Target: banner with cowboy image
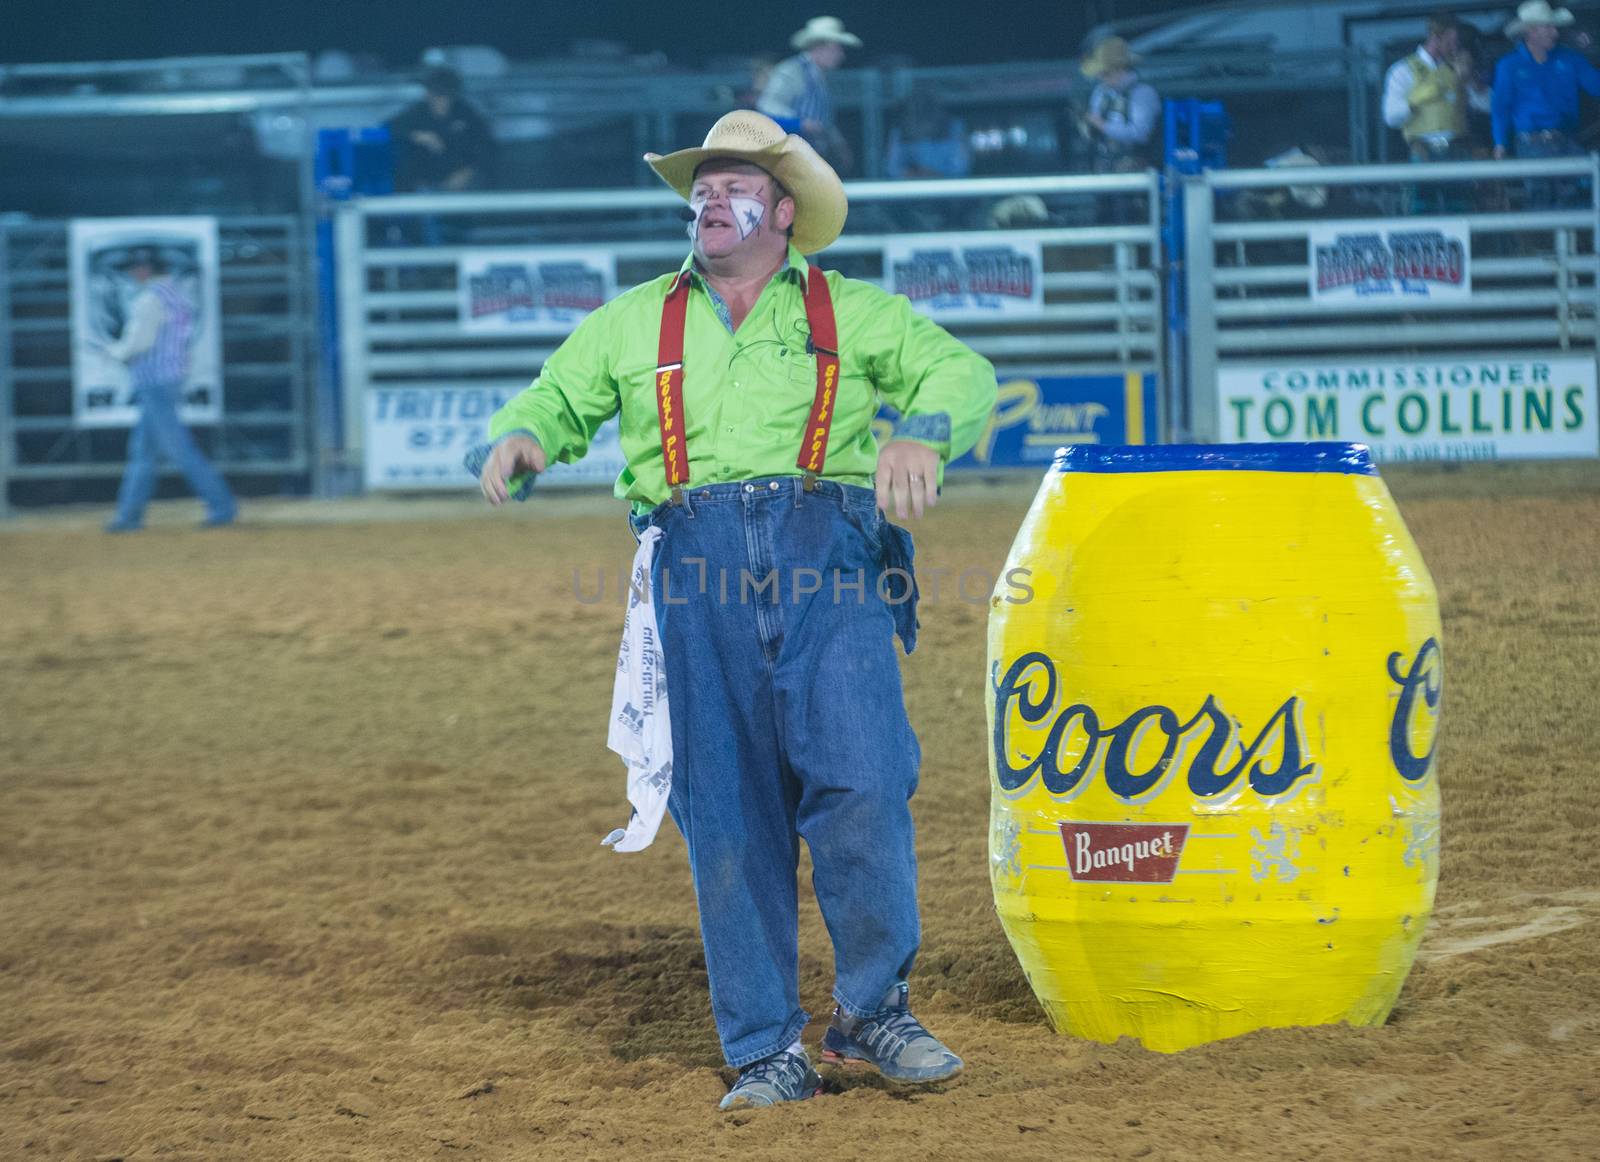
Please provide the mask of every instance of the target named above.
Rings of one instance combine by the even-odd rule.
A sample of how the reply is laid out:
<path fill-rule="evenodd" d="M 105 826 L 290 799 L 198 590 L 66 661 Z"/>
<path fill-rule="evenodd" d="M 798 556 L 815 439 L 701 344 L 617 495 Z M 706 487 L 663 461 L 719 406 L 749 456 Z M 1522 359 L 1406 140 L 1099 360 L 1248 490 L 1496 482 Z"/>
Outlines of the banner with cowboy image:
<path fill-rule="evenodd" d="M 1465 301 L 1471 298 L 1471 234 L 1464 220 L 1410 218 L 1394 222 L 1363 220 L 1315 223 L 1307 229 L 1311 262 L 1309 295 L 1316 304 L 1332 307 L 1393 305 L 1398 310 L 1418 301 Z"/>
<path fill-rule="evenodd" d="M 217 424 L 222 416 L 221 331 L 217 221 L 210 217 L 75 219 L 69 229 L 74 424 L 80 428 L 131 426 L 139 417 L 136 395 L 143 387 L 180 385 L 180 416 L 185 424 Z"/>
<path fill-rule="evenodd" d="M 892 237 L 884 245 L 884 287 L 892 294 L 904 294 L 918 311 L 942 323 L 991 319 L 1036 317 L 1043 313 L 1042 243 L 1038 238 L 1008 234 L 1003 241 L 990 238 L 977 241 L 970 233 Z"/>
<path fill-rule="evenodd" d="M 483 335 L 530 334 L 565 337 L 585 317 L 615 295 L 616 254 L 605 250 L 578 248 L 511 248 L 465 251 L 458 260 L 459 321 L 463 332 Z"/>

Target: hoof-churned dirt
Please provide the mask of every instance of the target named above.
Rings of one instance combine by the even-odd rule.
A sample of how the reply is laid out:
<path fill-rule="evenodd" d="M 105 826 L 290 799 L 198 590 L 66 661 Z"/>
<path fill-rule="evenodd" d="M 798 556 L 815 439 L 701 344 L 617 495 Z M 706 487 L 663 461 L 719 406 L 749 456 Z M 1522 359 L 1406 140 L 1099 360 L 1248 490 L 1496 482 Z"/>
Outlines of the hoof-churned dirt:
<path fill-rule="evenodd" d="M 727 1083 L 712 1029 L 683 844 L 669 825 L 647 853 L 618 857 L 597 841 L 625 819 L 621 765 L 603 744 L 630 537 L 611 502 L 566 497 L 491 515 L 457 503 L 258 507 L 234 530 L 194 532 L 180 504 L 138 536 L 104 537 L 90 516 L 28 518 L 0 531 L 0 1159 L 643 1158 L 1583 1158 L 1600 1151 L 1600 785 L 1594 726 L 1600 714 L 1600 466 L 1388 473 L 1441 594 L 1448 675 L 1440 765 L 1445 817 L 1439 903 L 1417 964 L 1388 1026 L 1268 1031 L 1172 1056 L 1058 1038 L 1046 1027 L 994 917 L 988 881 L 983 597 L 1026 507 L 1031 488 L 958 488 L 917 532 L 921 567 L 949 570 L 937 600 L 924 600 L 922 646 L 906 664 L 908 700 L 926 755 L 916 802 L 926 938 L 913 990 L 919 1014 L 969 1062 L 962 1078 L 937 1090 L 903 1092 L 851 1075 L 804 1105 L 727 1117 L 715 1111 Z M 802 997 L 825 1015 L 832 957 L 811 903 L 802 917 Z"/>

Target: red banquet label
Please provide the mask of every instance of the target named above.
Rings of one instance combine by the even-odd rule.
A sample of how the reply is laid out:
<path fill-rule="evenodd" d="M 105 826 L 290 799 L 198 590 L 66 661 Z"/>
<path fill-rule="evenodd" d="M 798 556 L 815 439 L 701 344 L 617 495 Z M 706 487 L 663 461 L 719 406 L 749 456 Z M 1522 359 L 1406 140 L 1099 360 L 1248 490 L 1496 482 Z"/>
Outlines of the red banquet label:
<path fill-rule="evenodd" d="M 1188 824 L 1120 824 L 1062 821 L 1060 825 L 1072 879 L 1082 882 L 1169 883 L 1176 873 L 1188 830 Z"/>

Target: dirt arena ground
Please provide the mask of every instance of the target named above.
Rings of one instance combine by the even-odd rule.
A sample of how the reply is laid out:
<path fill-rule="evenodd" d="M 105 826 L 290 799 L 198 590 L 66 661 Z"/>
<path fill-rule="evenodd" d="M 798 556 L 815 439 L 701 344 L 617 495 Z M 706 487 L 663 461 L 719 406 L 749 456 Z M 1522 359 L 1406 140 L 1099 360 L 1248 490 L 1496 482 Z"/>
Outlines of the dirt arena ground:
<path fill-rule="evenodd" d="M 597 839 L 622 821 L 622 767 L 602 744 L 621 610 L 575 599 L 572 580 L 626 565 L 632 542 L 610 501 L 566 496 L 496 514 L 465 501 L 255 504 L 237 530 L 195 532 L 196 505 L 175 502 L 139 537 L 101 536 L 98 512 L 19 518 L 0 528 L 0 1159 L 687 1158 L 1151 1159 L 1594 1158 L 1600 1153 L 1600 764 L 1594 759 L 1600 614 L 1600 464 L 1390 471 L 1389 478 L 1442 596 L 1449 683 L 1440 761 L 1446 826 L 1437 910 L 1395 1016 L 1385 1027 L 1269 1031 L 1171 1056 L 1056 1037 L 1045 1025 L 997 925 L 987 879 L 983 607 L 948 599 L 924 605 L 923 647 L 907 662 L 908 698 L 926 753 L 918 813 L 926 934 L 914 991 L 920 1015 L 968 1058 L 968 1073 L 944 1090 L 907 1094 L 859 1081 L 803 1105 L 728 1118 L 714 1110 L 727 1082 L 712 1032 L 688 873 L 675 831 L 640 856 L 614 856 Z M 956 488 L 918 534 L 924 566 L 998 568 L 1033 489 L 1014 486 Z M 825 1014 L 831 958 L 813 904 L 803 919 L 803 998 Z"/>

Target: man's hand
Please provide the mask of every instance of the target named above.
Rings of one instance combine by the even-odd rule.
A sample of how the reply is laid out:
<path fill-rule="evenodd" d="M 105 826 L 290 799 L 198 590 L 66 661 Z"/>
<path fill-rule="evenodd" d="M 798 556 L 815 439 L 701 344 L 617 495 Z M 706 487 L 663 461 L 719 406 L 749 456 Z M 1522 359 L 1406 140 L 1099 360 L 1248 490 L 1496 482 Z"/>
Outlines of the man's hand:
<path fill-rule="evenodd" d="M 909 512 L 919 518 L 923 516 L 925 509 L 937 503 L 939 455 L 932 449 L 915 441 L 895 440 L 883 446 L 879 453 L 876 476 L 877 506 L 888 515 L 891 499 L 898 519 L 905 520 Z"/>
<path fill-rule="evenodd" d="M 494 506 L 503 505 L 509 498 L 507 483 L 512 477 L 527 472 L 542 473 L 547 465 L 546 454 L 538 442 L 528 436 L 512 435 L 499 442 L 488 457 L 480 475 L 480 488 L 487 501 Z"/>
<path fill-rule="evenodd" d="M 443 139 L 435 132 L 424 130 L 418 130 L 410 133 L 410 141 L 436 154 L 442 154 L 446 148 Z"/>

